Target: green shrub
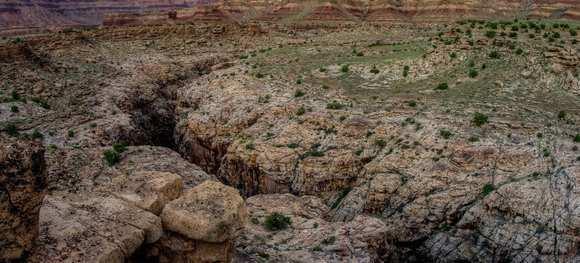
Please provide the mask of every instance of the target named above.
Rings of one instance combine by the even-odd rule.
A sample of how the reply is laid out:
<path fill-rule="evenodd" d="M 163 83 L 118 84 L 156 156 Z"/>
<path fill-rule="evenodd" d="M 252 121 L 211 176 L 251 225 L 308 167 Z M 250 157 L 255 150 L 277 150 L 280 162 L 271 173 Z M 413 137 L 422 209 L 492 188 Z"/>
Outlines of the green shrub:
<path fill-rule="evenodd" d="M 476 112 L 473 117 L 472 122 L 473 122 L 475 126 L 479 127 L 483 125 L 488 123 L 489 122 L 488 117 L 487 115 L 477 112 Z"/>
<path fill-rule="evenodd" d="M 296 115 L 300 116 L 304 114 L 305 114 L 306 111 L 304 107 L 300 107 L 296 112 Z"/>
<path fill-rule="evenodd" d="M 407 65 L 405 65 L 403 69 L 403 77 L 407 77 L 410 69 L 411 68 Z"/>
<path fill-rule="evenodd" d="M 264 222 L 264 224 L 265 228 L 271 231 L 276 231 L 283 230 L 287 228 L 291 225 L 291 218 L 279 213 L 275 212 L 267 216 Z"/>
<path fill-rule="evenodd" d="M 481 194 L 484 196 L 486 196 L 493 192 L 495 189 L 495 188 L 492 184 L 488 183 L 483 186 Z"/>
<path fill-rule="evenodd" d="M 10 111 L 13 113 L 18 113 L 19 111 L 19 110 L 18 106 L 14 105 L 13 104 L 10 108 Z"/>
<path fill-rule="evenodd" d="M 441 83 L 434 89 L 439 90 L 447 90 L 448 88 L 448 84 L 446 83 Z"/>
<path fill-rule="evenodd" d="M 38 139 L 40 140 L 44 138 L 42 137 L 44 137 L 42 133 L 41 133 L 36 129 L 35 128 L 31 136 L 34 139 Z"/>
<path fill-rule="evenodd" d="M 523 49 L 519 48 L 518 48 L 515 53 L 518 55 L 522 55 L 523 53 Z"/>
<path fill-rule="evenodd" d="M 69 138 L 71 138 L 75 136 L 75 131 L 73 130 L 69 130 L 67 134 Z"/>
<path fill-rule="evenodd" d="M 518 34 L 515 32 L 510 32 L 509 35 L 510 38 L 517 38 Z"/>
<path fill-rule="evenodd" d="M 468 73 L 468 74 L 470 78 L 474 78 L 478 76 L 478 71 L 476 69 L 472 68 L 471 68 Z"/>
<path fill-rule="evenodd" d="M 375 145 L 381 148 L 384 148 L 386 146 L 386 142 L 382 139 L 379 139 L 375 140 Z"/>
<path fill-rule="evenodd" d="M 471 142 L 477 142 L 479 141 L 479 137 L 473 136 L 472 136 L 468 138 L 468 141 Z"/>
<path fill-rule="evenodd" d="M 341 72 L 346 73 L 348 73 L 350 69 L 349 70 L 349 65 L 347 64 L 343 65 L 341 67 Z"/>
<path fill-rule="evenodd" d="M 577 31 L 573 29 L 570 29 L 569 32 L 571 36 L 577 36 Z"/>
<path fill-rule="evenodd" d="M 453 51 L 450 55 L 450 59 L 451 58 L 453 59 L 457 57 L 457 54 L 454 52 Z"/>
<path fill-rule="evenodd" d="M 328 70 L 326 68 L 322 67 L 318 70 L 321 72 L 325 72 Z"/>
<path fill-rule="evenodd" d="M 10 123 L 11 124 L 7 124 L 4 129 L 6 133 L 10 136 L 11 136 L 15 137 L 19 135 L 19 132 L 17 128 L 14 124 Z"/>
<path fill-rule="evenodd" d="M 573 140 L 575 143 L 580 143 L 580 134 L 576 134 Z"/>
<path fill-rule="evenodd" d="M 106 163 L 108 166 L 112 166 L 119 162 L 120 160 L 120 154 L 114 150 L 110 149 L 105 151 L 104 150 L 103 156 L 104 154 L 104 159 Z"/>
<path fill-rule="evenodd" d="M 256 73 L 255 77 L 260 79 L 264 77 L 264 74 L 260 73 Z"/>
<path fill-rule="evenodd" d="M 447 139 L 451 138 L 453 135 L 454 134 L 450 131 L 445 129 L 441 129 L 439 133 L 442 138 Z"/>
<path fill-rule="evenodd" d="M 11 94 L 11 98 L 13 101 L 17 101 L 21 100 L 21 96 L 15 91 L 17 90 L 12 90 Z"/>
<path fill-rule="evenodd" d="M 380 72 L 376 67 L 374 64 L 372 68 L 370 71 L 370 73 L 377 74 Z"/>
<path fill-rule="evenodd" d="M 495 38 L 497 33 L 496 31 L 490 30 L 491 31 L 487 31 L 485 34 L 486 37 L 491 38 Z"/>
<path fill-rule="evenodd" d="M 565 111 L 559 111 L 558 115 L 558 119 L 560 120 L 564 120 L 566 119 L 566 115 L 567 115 Z"/>
<path fill-rule="evenodd" d="M 294 94 L 294 97 L 299 98 L 297 97 L 302 97 L 306 94 L 301 90 L 296 90 Z"/>
<path fill-rule="evenodd" d="M 500 57 L 500 56 L 499 52 L 494 50 L 495 51 L 491 51 L 488 56 L 493 59 L 499 59 Z"/>
<path fill-rule="evenodd" d="M 296 80 L 296 84 L 300 84 L 299 85 L 303 83 L 303 79 L 300 78 Z"/>
<path fill-rule="evenodd" d="M 408 106 L 412 107 L 416 107 L 417 106 L 417 102 L 415 101 L 409 101 L 408 104 Z"/>

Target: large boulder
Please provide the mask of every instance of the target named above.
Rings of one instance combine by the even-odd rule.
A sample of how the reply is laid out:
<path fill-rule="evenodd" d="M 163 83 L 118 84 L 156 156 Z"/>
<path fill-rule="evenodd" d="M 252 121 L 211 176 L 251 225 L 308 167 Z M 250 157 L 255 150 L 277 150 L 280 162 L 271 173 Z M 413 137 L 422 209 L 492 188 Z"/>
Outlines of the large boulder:
<path fill-rule="evenodd" d="M 247 213 L 243 199 L 235 188 L 229 187 L 215 181 L 205 181 L 205 182 L 191 189 L 185 193 L 179 198 L 166 205 L 161 215 L 163 223 L 165 229 L 178 233 L 195 240 L 199 240 L 207 242 L 220 243 L 233 238 L 243 226 L 246 220 Z"/>
<path fill-rule="evenodd" d="M 46 170 L 44 158 L 44 149 L 40 143 L 25 141 L 17 141 L 13 139 L 4 138 L 0 136 L 0 249 L 0 261 L 21 259 L 32 247 L 34 241 L 38 235 L 38 223 L 40 206 L 45 195 L 46 183 Z"/>

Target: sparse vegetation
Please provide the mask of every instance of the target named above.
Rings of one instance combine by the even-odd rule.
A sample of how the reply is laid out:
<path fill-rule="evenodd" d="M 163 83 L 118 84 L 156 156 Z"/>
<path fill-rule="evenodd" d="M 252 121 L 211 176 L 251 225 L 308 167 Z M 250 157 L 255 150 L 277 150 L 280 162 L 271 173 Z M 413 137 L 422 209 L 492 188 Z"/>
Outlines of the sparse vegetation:
<path fill-rule="evenodd" d="M 450 139 L 453 135 L 454 134 L 450 131 L 446 129 L 442 129 L 439 131 L 439 135 L 443 138 L 446 139 Z"/>
<path fill-rule="evenodd" d="M 486 196 L 493 192 L 495 189 L 495 188 L 492 184 L 488 183 L 484 185 L 481 192 L 482 196 Z"/>
<path fill-rule="evenodd" d="M 479 127 L 483 126 L 483 125 L 488 123 L 488 116 L 484 114 L 477 112 L 476 112 L 473 117 L 472 122 L 475 126 Z"/>
<path fill-rule="evenodd" d="M 280 213 L 275 212 L 267 216 L 264 222 L 264 227 L 269 230 L 272 231 L 278 231 L 286 229 L 292 224 L 291 218 Z"/>
<path fill-rule="evenodd" d="M 105 150 L 103 153 L 104 159 L 107 165 L 109 166 L 113 166 L 119 162 L 120 160 L 120 154 L 116 151 L 113 149 L 108 149 L 110 150 Z"/>
<path fill-rule="evenodd" d="M 441 83 L 434 89 L 439 90 L 447 90 L 448 88 L 448 84 L 446 83 Z"/>

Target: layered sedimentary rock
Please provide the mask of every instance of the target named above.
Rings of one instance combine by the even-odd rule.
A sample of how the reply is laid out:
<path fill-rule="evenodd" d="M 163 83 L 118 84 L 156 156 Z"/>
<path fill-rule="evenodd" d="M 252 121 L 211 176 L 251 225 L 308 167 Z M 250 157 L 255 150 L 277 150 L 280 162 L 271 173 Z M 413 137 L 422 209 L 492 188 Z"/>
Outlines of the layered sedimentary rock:
<path fill-rule="evenodd" d="M 0 4 L 0 28 L 19 27 L 36 27 L 78 25 L 98 25 L 103 23 L 107 25 L 141 24 L 152 23 L 167 23 L 173 21 L 196 20 L 225 20 L 238 22 L 255 19 L 287 21 L 320 20 L 324 21 L 333 20 L 395 21 L 406 20 L 450 20 L 471 17 L 513 17 L 518 16 L 549 17 L 575 19 L 580 18 L 580 11 L 577 2 L 573 0 L 558 0 L 535 2 L 510 0 L 478 1 L 444 1 L 440 0 L 420 1 L 413 0 L 401 1 L 368 1 L 360 0 L 338 1 L 220 1 L 200 1 L 188 0 L 184 1 L 166 0 L 115 1 L 56 1 L 36 0 L 28 2 L 13 0 Z"/>
<path fill-rule="evenodd" d="M 22 141 L 6 138 L 0 135 L 0 234 L 0 261 L 8 261 L 21 259 L 29 253 L 39 232 L 39 211 L 46 192 L 46 167 L 44 157 L 44 149 L 38 142 Z"/>

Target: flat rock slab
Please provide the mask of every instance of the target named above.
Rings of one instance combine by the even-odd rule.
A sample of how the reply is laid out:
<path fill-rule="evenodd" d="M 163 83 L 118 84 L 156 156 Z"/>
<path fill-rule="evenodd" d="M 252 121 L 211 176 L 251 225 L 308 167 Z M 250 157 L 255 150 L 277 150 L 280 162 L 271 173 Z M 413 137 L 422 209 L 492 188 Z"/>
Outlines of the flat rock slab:
<path fill-rule="evenodd" d="M 152 243 L 158 240 L 162 234 L 161 220 L 155 215 L 116 198 L 110 197 L 86 197 L 74 201 L 72 197 L 59 197 L 49 196 L 45 200 L 40 212 L 40 236 L 38 243 L 29 260 L 31 262 L 123 262 L 131 255 L 144 243 Z"/>

